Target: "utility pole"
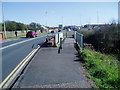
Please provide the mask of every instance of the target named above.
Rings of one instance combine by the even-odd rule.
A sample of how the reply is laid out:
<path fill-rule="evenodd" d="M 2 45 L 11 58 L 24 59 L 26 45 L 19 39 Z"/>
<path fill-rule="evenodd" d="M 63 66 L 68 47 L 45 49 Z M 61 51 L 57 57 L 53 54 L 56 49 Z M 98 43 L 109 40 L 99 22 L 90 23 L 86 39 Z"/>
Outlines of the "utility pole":
<path fill-rule="evenodd" d="M 2 12 L 3 20 L 4 28 L 3 26 L 5 38 L 7 37 L 6 32 L 6 27 L 4 17 L 3 5 L 3 2 L 2 5 Z"/>
<path fill-rule="evenodd" d="M 63 15 L 62 17 L 62 26 L 63 24 Z"/>
<path fill-rule="evenodd" d="M 89 24 L 91 24 L 91 18 L 89 16 Z"/>
<path fill-rule="evenodd" d="M 98 9 L 97 12 L 97 24 L 99 24 L 99 20 Z"/>
<path fill-rule="evenodd" d="M 80 26 L 81 24 L 81 15 L 80 17 Z"/>
<path fill-rule="evenodd" d="M 120 0 L 118 3 L 118 26 L 120 23 Z"/>
<path fill-rule="evenodd" d="M 47 25 L 47 11 L 45 12 L 46 16 L 46 27 Z"/>

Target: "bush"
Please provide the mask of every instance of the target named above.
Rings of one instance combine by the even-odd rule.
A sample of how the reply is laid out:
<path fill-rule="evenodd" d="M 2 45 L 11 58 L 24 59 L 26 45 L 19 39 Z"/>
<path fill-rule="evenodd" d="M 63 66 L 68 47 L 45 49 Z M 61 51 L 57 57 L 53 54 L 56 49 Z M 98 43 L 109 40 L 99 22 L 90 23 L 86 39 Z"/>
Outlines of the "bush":
<path fill-rule="evenodd" d="M 111 25 L 107 25 L 103 27 L 102 27 L 98 30 L 84 30 L 78 31 L 84 35 L 84 42 L 87 43 L 91 44 L 93 45 L 95 50 L 98 51 L 105 53 L 120 54 L 120 46 L 119 48 L 120 44 L 120 32 L 117 24 L 109 24 Z"/>

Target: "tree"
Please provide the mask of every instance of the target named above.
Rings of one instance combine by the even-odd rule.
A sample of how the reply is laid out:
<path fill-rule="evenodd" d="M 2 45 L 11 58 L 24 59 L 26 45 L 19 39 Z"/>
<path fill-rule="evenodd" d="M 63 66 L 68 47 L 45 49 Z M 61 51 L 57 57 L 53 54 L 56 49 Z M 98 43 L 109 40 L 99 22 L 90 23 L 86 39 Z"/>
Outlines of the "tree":
<path fill-rule="evenodd" d="M 30 26 L 34 28 L 37 28 L 37 23 L 33 22 L 29 24 L 31 25 Z"/>
<path fill-rule="evenodd" d="M 0 23 L 0 32 L 2 32 L 2 23 Z"/>
<path fill-rule="evenodd" d="M 15 31 L 16 29 L 16 22 L 12 21 L 7 21 L 5 22 L 6 26 L 6 30 L 9 31 Z"/>
<path fill-rule="evenodd" d="M 20 23 L 16 23 L 16 27 L 18 28 L 15 29 L 20 30 L 25 30 L 25 28 L 26 28 L 24 24 Z"/>

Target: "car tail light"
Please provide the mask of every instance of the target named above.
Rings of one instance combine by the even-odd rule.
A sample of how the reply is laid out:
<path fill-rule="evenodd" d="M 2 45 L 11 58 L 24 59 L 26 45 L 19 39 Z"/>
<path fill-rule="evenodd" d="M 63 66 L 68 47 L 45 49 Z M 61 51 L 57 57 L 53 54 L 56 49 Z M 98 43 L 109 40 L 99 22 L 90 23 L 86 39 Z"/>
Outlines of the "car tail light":
<path fill-rule="evenodd" d="M 29 33 L 27 34 L 31 34 L 33 33 Z"/>

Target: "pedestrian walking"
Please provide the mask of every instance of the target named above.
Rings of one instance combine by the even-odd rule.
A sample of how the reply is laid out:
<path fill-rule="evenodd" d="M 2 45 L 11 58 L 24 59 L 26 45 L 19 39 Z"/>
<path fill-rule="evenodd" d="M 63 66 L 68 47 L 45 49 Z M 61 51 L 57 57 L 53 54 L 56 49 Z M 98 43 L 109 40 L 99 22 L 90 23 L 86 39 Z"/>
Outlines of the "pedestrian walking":
<path fill-rule="evenodd" d="M 15 34 L 17 38 L 17 31 L 15 31 Z"/>

